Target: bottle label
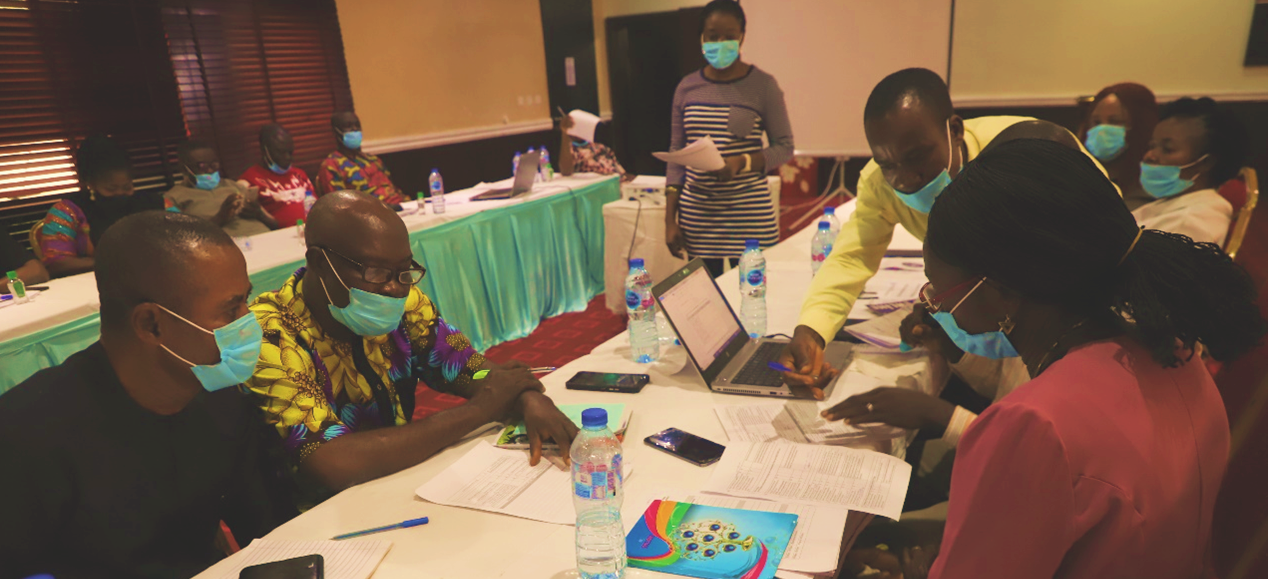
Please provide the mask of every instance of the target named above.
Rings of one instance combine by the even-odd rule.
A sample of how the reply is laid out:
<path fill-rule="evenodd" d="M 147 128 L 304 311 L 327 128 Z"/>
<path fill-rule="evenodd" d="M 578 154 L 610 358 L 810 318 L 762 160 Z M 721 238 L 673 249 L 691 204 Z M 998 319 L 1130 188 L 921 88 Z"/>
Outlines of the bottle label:
<path fill-rule="evenodd" d="M 587 465 L 574 464 L 573 474 L 574 486 L 574 492 L 579 498 L 600 500 L 615 497 L 615 487 L 616 481 L 611 479 L 606 465 L 585 464 Z"/>
<path fill-rule="evenodd" d="M 757 286 L 762 284 L 764 280 L 764 269 L 760 268 L 756 268 L 750 271 L 747 274 L 748 283 L 753 286 Z"/>
<path fill-rule="evenodd" d="M 627 290 L 626 295 L 626 304 L 628 308 L 633 309 L 638 308 L 642 302 L 642 299 L 638 292 L 631 290 Z"/>
<path fill-rule="evenodd" d="M 439 181 L 434 181 L 430 183 L 430 190 L 434 193 L 443 191 L 443 184 Z"/>

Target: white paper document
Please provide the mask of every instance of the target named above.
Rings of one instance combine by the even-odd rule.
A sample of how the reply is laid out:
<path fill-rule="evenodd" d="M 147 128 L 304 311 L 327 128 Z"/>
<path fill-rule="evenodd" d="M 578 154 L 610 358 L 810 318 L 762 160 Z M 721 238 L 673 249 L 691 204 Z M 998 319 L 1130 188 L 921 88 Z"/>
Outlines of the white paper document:
<path fill-rule="evenodd" d="M 653 500 L 666 500 L 718 507 L 748 510 L 797 514 L 799 518 L 790 542 L 778 569 L 814 573 L 836 571 L 841 541 L 843 537 L 849 512 L 846 508 L 785 501 L 770 501 L 718 496 L 665 487 L 644 489 L 636 496 L 626 496 L 623 512 L 623 522 L 628 532 Z"/>
<path fill-rule="evenodd" d="M 674 163 L 702 171 L 717 171 L 724 167 L 725 163 L 716 145 L 710 137 L 706 136 L 677 151 L 669 152 L 654 152 L 653 156 L 665 162 Z"/>
<path fill-rule="evenodd" d="M 586 142 L 593 142 L 597 125 L 601 122 L 601 118 L 589 112 L 578 109 L 574 109 L 568 113 L 574 125 L 567 131 L 568 135 Z"/>
<path fill-rule="evenodd" d="M 233 565 L 222 575 L 223 579 L 237 579 L 242 569 L 251 566 L 316 554 L 320 554 L 323 558 L 324 578 L 329 579 L 366 579 L 371 576 L 392 545 L 391 541 L 371 540 L 319 541 L 283 541 L 256 539 L 233 559 Z"/>
<path fill-rule="evenodd" d="M 927 281 L 923 269 L 923 258 L 911 258 L 885 257 L 876 274 L 868 281 L 848 316 L 852 320 L 865 320 L 889 313 L 906 306 L 913 305 L 919 298 L 919 291 Z"/>
<path fill-rule="evenodd" d="M 911 474 L 911 466 L 897 458 L 873 451 L 834 446 L 775 443 L 741 443 L 730 443 L 704 488 L 704 492 L 779 501 L 786 500 L 841 507 L 891 518 L 897 520 L 901 513 Z"/>
<path fill-rule="evenodd" d="M 452 465 L 416 490 L 417 496 L 433 503 L 493 512 L 534 520 L 559 524 L 575 524 L 575 515 L 570 496 L 571 473 L 560 469 L 544 459 L 535 467 L 529 466 L 526 451 L 500 449 L 482 440 L 478 445 Z"/>
<path fill-rule="evenodd" d="M 855 395 L 864 393 L 889 384 L 879 379 L 856 372 L 844 372 L 828 391 L 824 401 L 798 399 L 780 403 L 768 403 L 741 405 L 716 405 L 715 411 L 730 441 L 747 442 L 785 442 L 819 444 L 847 444 L 889 439 L 903 435 L 904 430 L 881 424 L 850 425 L 842 421 L 825 421 L 820 413 Z"/>
<path fill-rule="evenodd" d="M 845 326 L 844 330 L 866 343 L 885 348 L 897 349 L 901 342 L 900 327 L 902 322 L 912 311 L 912 307 L 908 305 L 890 313 L 862 322 Z"/>

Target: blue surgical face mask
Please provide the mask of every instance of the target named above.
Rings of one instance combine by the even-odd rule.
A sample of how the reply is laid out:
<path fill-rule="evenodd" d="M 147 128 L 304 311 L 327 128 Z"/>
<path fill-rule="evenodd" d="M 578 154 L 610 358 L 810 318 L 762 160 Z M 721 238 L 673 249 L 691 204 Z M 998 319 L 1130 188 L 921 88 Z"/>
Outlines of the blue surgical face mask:
<path fill-rule="evenodd" d="M 941 311 L 931 314 L 935 321 L 940 325 L 951 340 L 963 351 L 982 357 L 993 359 L 999 359 L 1019 356 L 1004 331 L 993 331 L 980 334 L 969 334 L 959 327 L 953 314 L 956 309 L 986 281 L 983 277 L 950 311 Z"/>
<path fill-rule="evenodd" d="M 702 42 L 702 51 L 708 63 L 713 67 L 720 70 L 728 68 L 738 59 L 739 55 L 740 41 L 736 40 L 725 40 L 727 41 L 706 42 Z"/>
<path fill-rule="evenodd" d="M 350 131 L 341 134 L 341 138 L 343 145 L 348 148 L 354 150 L 359 150 L 362 145 L 362 140 L 363 136 L 360 130 Z"/>
<path fill-rule="evenodd" d="M 195 187 L 199 189 L 209 191 L 215 189 L 220 183 L 220 175 L 218 171 L 206 174 L 195 174 L 192 170 L 187 167 L 186 168 L 189 172 L 195 176 Z"/>
<path fill-rule="evenodd" d="M 257 364 L 262 344 L 262 329 L 254 313 L 248 311 L 245 315 L 230 323 L 213 331 L 207 330 L 159 304 L 161 309 L 184 322 L 204 332 L 213 334 L 220 353 L 220 361 L 213 365 L 197 365 L 178 355 L 164 345 L 160 346 L 176 358 L 190 365 L 193 374 L 206 391 L 213 392 L 246 382 L 253 374 Z"/>
<path fill-rule="evenodd" d="M 1127 131 L 1126 127 L 1118 125 L 1102 124 L 1088 129 L 1085 145 L 1089 152 L 1097 159 L 1103 162 L 1108 162 L 1118 157 L 1126 147 L 1125 135 Z"/>
<path fill-rule="evenodd" d="M 268 163 L 268 169 L 278 175 L 284 175 L 289 171 L 291 167 L 290 165 L 283 167 L 275 163 L 272 158 L 270 153 L 266 149 L 265 152 L 266 159 Z"/>
<path fill-rule="evenodd" d="M 1186 191 L 1194 185 L 1194 181 L 1182 179 L 1180 175 L 1182 170 L 1202 161 L 1209 155 L 1205 154 L 1196 160 L 1183 166 L 1158 165 L 1141 162 L 1140 182 L 1144 190 L 1155 199 L 1161 199 L 1176 196 Z"/>
<path fill-rule="evenodd" d="M 344 283 L 323 248 L 323 255 L 339 281 L 349 292 L 349 305 L 341 308 L 331 303 L 328 306 L 333 318 L 359 336 L 367 337 L 386 335 L 399 327 L 405 312 L 406 298 L 396 298 L 368 292 L 357 288 L 350 288 Z M 319 281 L 329 297 L 324 280 L 318 277 Z"/>
<path fill-rule="evenodd" d="M 948 167 L 932 180 L 918 191 L 911 193 L 906 193 L 896 190 L 897 195 L 901 201 L 914 210 L 925 214 L 929 213 L 936 199 L 952 181 L 949 172 L 954 156 L 949 128 L 949 118 L 947 124 L 948 152 L 949 152 Z"/>

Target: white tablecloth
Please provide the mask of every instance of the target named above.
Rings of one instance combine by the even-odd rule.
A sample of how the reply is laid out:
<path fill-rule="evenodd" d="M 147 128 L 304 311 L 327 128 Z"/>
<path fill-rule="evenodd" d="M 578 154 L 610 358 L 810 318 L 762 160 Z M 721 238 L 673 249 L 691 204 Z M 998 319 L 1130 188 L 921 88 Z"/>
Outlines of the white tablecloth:
<path fill-rule="evenodd" d="M 574 528 L 478 511 L 432 504 L 415 497 L 414 489 L 446 469 L 481 440 L 493 440 L 492 434 L 448 448 L 424 463 L 393 475 L 350 488 L 278 528 L 266 538 L 280 540 L 317 540 L 343 533 L 428 516 L 429 525 L 371 536 L 372 540 L 391 540 L 394 545 L 376 572 L 375 578 L 523 578 L 562 579 L 575 577 Z M 635 471 L 627 482 L 628 496 L 639 495 L 638 487 L 668 485 L 696 491 L 707 481 L 713 467 L 701 468 L 643 445 L 646 436 L 673 426 L 724 444 L 728 440 L 711 407 L 716 404 L 749 404 L 755 398 L 711 393 L 680 346 L 665 348 L 659 361 L 649 365 L 630 362 L 627 337 L 624 332 L 543 379 L 548 394 L 559 404 L 596 403 L 625 403 L 633 412 L 623 453 Z M 809 243 L 813 228 L 807 228 L 766 253 L 772 280 L 767 292 L 770 332 L 790 332 L 810 278 Z M 578 371 L 650 373 L 651 383 L 637 395 L 566 390 L 564 382 Z M 892 356 L 856 356 L 851 368 L 887 380 L 925 370 L 925 361 L 895 363 Z M 738 304 L 738 277 L 734 269 L 717 280 L 728 300 Z M 218 579 L 232 557 L 198 576 Z M 628 569 L 627 577 L 666 577 L 638 569 Z"/>

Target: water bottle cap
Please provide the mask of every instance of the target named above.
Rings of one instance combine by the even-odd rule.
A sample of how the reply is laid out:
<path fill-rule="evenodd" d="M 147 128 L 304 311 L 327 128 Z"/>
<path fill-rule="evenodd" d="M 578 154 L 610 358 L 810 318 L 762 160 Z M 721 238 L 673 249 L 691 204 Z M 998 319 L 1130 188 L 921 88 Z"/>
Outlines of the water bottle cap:
<path fill-rule="evenodd" d="M 745 242 L 746 249 L 756 249 L 760 248 L 759 240 L 755 239 L 747 239 Z"/>
<path fill-rule="evenodd" d="M 530 147 L 527 152 L 530 153 L 535 152 L 536 150 L 536 148 L 534 147 Z"/>
<path fill-rule="evenodd" d="M 608 416 L 606 410 L 601 408 L 591 408 L 582 411 L 582 425 L 586 428 L 599 428 L 606 427 L 608 423 Z"/>
<path fill-rule="evenodd" d="M 824 210 L 825 215 L 834 215 L 835 213 L 835 207 L 825 207 Z"/>
<path fill-rule="evenodd" d="M 831 229 L 831 225 L 829 222 L 825 221 L 820 221 L 818 225 L 818 229 L 821 230 L 829 230 Z"/>
<path fill-rule="evenodd" d="M 299 226 L 303 226 L 304 224 L 304 220 L 302 219 L 298 219 L 296 223 L 298 227 Z"/>
<path fill-rule="evenodd" d="M 431 171 L 432 174 L 439 174 L 438 168 L 433 168 Z"/>
<path fill-rule="evenodd" d="M 17 275 L 16 270 L 14 271 L 8 271 L 7 274 L 7 278 L 11 280 L 17 279 Z"/>
<path fill-rule="evenodd" d="M 629 260 L 629 265 L 631 269 L 636 268 L 644 268 L 644 260 L 641 258 L 633 258 Z"/>

